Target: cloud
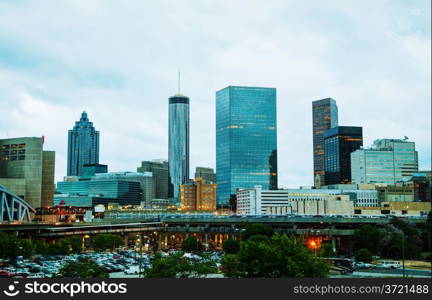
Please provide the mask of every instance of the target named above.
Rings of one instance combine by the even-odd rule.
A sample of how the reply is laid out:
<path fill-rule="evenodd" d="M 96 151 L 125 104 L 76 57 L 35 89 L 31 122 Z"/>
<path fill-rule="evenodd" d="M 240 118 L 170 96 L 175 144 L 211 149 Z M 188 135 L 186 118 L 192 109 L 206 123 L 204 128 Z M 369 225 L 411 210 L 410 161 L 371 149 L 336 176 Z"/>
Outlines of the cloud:
<path fill-rule="evenodd" d="M 0 120 L 0 137 L 46 135 L 46 147 L 57 152 L 56 177 L 59 181 L 66 172 L 67 132 L 85 109 L 101 134 L 101 163 L 107 163 L 111 171 L 134 170 L 142 160 L 167 157 L 167 131 L 168 99 L 177 89 L 177 69 L 182 72 L 182 91 L 191 98 L 191 166 L 215 166 L 215 91 L 229 85 L 251 85 L 277 87 L 278 100 L 278 160 L 280 185 L 293 187 L 312 184 L 312 134 L 311 101 L 332 96 L 338 103 L 340 124 L 364 126 L 365 145 L 370 145 L 377 138 L 397 138 L 406 135 L 416 142 L 422 169 L 430 168 L 431 105 L 431 74 L 430 3 L 426 1 L 333 1 L 324 3 L 320 1 L 136 1 L 67 1 L 0 1 L 0 101 L 7 109 Z"/>

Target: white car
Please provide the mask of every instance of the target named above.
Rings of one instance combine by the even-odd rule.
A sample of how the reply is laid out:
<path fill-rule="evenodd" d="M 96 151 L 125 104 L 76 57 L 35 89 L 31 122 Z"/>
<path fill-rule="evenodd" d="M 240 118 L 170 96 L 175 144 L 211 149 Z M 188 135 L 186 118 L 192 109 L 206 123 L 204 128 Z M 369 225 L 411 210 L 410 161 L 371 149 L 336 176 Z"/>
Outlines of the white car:
<path fill-rule="evenodd" d="M 400 262 L 398 261 L 381 261 L 378 265 L 378 267 L 387 268 L 395 269 L 400 268 L 402 267 Z"/>

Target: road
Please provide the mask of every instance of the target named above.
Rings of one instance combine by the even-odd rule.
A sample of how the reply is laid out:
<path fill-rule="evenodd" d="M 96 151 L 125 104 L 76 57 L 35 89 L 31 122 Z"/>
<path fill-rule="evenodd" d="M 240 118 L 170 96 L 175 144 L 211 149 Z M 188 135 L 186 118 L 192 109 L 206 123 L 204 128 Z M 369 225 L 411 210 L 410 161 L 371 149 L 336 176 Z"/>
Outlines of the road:
<path fill-rule="evenodd" d="M 351 274 L 339 275 L 332 275 L 331 278 L 371 278 L 394 277 L 403 277 L 403 271 L 400 267 L 400 269 L 363 269 L 357 270 Z M 432 278 L 431 270 L 407 269 L 405 269 L 405 276 L 411 278 L 415 277 L 416 278 Z"/>

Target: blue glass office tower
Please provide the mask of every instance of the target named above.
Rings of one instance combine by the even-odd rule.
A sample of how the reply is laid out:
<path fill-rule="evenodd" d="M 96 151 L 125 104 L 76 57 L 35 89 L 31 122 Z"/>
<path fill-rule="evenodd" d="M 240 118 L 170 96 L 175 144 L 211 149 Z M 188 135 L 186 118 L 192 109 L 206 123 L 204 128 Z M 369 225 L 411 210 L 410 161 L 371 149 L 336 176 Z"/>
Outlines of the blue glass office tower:
<path fill-rule="evenodd" d="M 277 134 L 276 111 L 276 88 L 270 88 L 230 86 L 216 92 L 216 155 L 217 199 L 218 206 L 225 206 L 229 204 L 230 195 L 235 194 L 237 188 L 252 188 L 256 185 L 261 185 L 263 189 L 277 189 Z"/>
<path fill-rule="evenodd" d="M 68 149 L 67 172 L 67 176 L 83 176 L 83 164 L 99 164 L 99 132 L 93 127 L 93 123 L 89 121 L 87 114 L 85 110 L 81 115 L 80 121 L 76 122 L 72 130 L 69 130 L 68 135 Z"/>
<path fill-rule="evenodd" d="M 170 193 L 170 198 L 173 198 L 175 202 L 179 204 L 180 186 L 182 184 L 189 179 L 189 98 L 183 95 L 178 94 L 169 98 L 169 149 L 168 154 Z"/>

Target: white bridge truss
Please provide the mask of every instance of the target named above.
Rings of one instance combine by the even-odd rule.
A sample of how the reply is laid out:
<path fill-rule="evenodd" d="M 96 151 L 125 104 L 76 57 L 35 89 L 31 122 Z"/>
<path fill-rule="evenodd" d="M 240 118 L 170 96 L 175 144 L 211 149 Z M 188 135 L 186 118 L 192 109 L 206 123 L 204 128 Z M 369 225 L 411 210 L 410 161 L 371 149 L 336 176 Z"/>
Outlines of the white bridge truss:
<path fill-rule="evenodd" d="M 0 222 L 10 222 L 17 221 L 30 222 L 31 218 L 30 213 L 35 213 L 35 210 L 25 201 L 16 195 L 10 192 L 0 184 Z"/>

